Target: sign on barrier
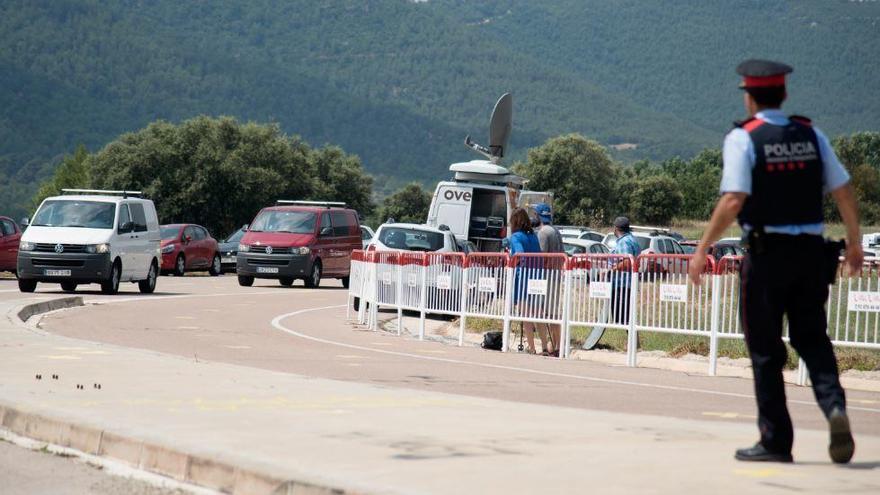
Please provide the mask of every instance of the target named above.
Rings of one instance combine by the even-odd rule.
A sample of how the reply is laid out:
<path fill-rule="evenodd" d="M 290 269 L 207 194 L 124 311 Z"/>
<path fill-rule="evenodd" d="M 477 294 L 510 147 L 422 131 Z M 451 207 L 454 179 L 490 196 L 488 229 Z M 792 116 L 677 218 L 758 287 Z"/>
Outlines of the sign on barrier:
<path fill-rule="evenodd" d="M 880 312 L 880 293 L 876 292 L 860 291 L 852 291 L 848 293 L 848 311 L 855 312 Z"/>
<path fill-rule="evenodd" d="M 660 300 L 664 302 L 674 302 L 687 303 L 688 290 L 688 286 L 684 284 L 660 284 Z"/>

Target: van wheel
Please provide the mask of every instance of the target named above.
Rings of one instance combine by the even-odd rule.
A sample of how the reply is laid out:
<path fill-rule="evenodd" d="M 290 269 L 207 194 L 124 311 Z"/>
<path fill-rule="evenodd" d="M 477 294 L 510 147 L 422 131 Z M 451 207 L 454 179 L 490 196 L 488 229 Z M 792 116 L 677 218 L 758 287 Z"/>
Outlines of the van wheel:
<path fill-rule="evenodd" d="M 350 277 L 344 277 L 340 279 L 344 288 L 349 288 L 350 282 Z"/>
<path fill-rule="evenodd" d="M 74 282 L 61 282 L 61 287 L 63 291 L 68 292 L 74 292 L 76 289 L 78 284 Z"/>
<path fill-rule="evenodd" d="M 240 286 L 242 286 L 249 287 L 253 285 L 254 281 L 254 277 L 252 276 L 247 276 L 239 275 L 238 278 L 238 282 Z"/>
<path fill-rule="evenodd" d="M 209 269 L 209 274 L 212 276 L 218 276 L 223 274 L 221 259 L 219 254 L 215 253 L 212 262 L 211 266 Z"/>
<path fill-rule="evenodd" d="M 173 273 L 176 276 L 184 276 L 185 272 L 185 258 L 183 254 L 179 254 L 175 262 L 175 265 Z"/>
<path fill-rule="evenodd" d="M 156 285 L 157 278 L 158 274 L 158 270 L 157 266 L 155 262 L 153 262 L 150 268 L 147 279 L 138 282 L 140 292 L 149 294 L 154 292 Z"/>
<path fill-rule="evenodd" d="M 311 273 L 309 277 L 305 279 L 305 286 L 309 288 L 315 288 L 319 287 L 321 279 L 321 266 L 320 262 L 315 262 L 312 269 Z"/>
<path fill-rule="evenodd" d="M 18 285 L 21 292 L 30 293 L 35 291 L 38 282 L 34 280 L 18 279 Z"/>
<path fill-rule="evenodd" d="M 294 282 L 294 278 L 290 277 L 284 277 L 279 279 L 279 283 L 283 286 L 288 287 L 292 286 Z"/>
<path fill-rule="evenodd" d="M 110 295 L 118 293 L 118 291 L 121 275 L 121 267 L 119 261 L 113 263 L 110 275 L 107 280 L 101 283 L 101 287 L 102 293 Z"/>

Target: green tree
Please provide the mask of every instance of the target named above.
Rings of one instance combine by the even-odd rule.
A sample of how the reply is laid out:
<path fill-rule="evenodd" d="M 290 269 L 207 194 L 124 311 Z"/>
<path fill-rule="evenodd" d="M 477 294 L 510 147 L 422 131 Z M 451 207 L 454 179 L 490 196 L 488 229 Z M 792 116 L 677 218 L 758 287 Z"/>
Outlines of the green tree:
<path fill-rule="evenodd" d="M 62 189 L 67 188 L 90 188 L 91 182 L 89 168 L 86 162 L 89 155 L 84 145 L 79 144 L 72 155 L 66 155 L 56 169 L 52 177 L 48 180 L 42 183 L 32 200 L 32 207 L 36 208 L 46 197 L 53 196 L 60 194 Z"/>
<path fill-rule="evenodd" d="M 141 189 L 156 203 L 161 223 L 192 222 L 204 225 L 216 235 L 222 236 L 250 220 L 259 209 L 279 199 L 305 199 L 313 194 L 315 177 L 310 148 L 299 139 L 285 136 L 277 126 L 251 123 L 243 124 L 230 117 L 213 118 L 201 116 L 176 125 L 161 121 L 155 122 L 138 132 L 125 134 L 87 159 L 95 187 L 113 189 Z"/>
<path fill-rule="evenodd" d="M 688 218 L 701 220 L 709 218 L 718 196 L 722 167 L 722 157 L 720 149 L 705 149 L 691 160 L 686 162 L 677 157 L 663 162 L 660 167 L 663 172 L 675 181 L 683 198 L 681 208 L 682 215 Z"/>
<path fill-rule="evenodd" d="M 392 217 L 396 222 L 412 223 L 423 223 L 426 221 L 431 201 L 431 193 L 424 190 L 420 184 L 413 182 L 401 188 L 391 195 L 385 198 L 378 210 L 377 215 L 377 223 L 381 223 Z"/>
<path fill-rule="evenodd" d="M 632 195 L 631 206 L 632 216 L 631 220 L 635 223 L 643 222 L 658 225 L 668 224 L 679 212 L 683 202 L 683 195 L 679 191 L 675 180 L 665 175 L 653 175 L 640 180 Z"/>
<path fill-rule="evenodd" d="M 851 182 L 858 200 L 862 224 L 875 224 L 880 222 L 880 132 L 863 132 L 837 138 L 831 141 L 837 155 L 851 176 Z M 833 221 L 840 219 L 836 206 L 830 198 L 826 198 L 825 208 L 826 218 Z"/>
<path fill-rule="evenodd" d="M 583 225 L 605 223 L 616 213 L 615 190 L 617 171 L 605 148 L 597 143 L 578 134 L 569 134 L 549 139 L 543 146 L 529 150 L 526 164 L 517 164 L 513 169 L 529 179 L 529 189 L 554 192 L 555 217 L 557 222 Z"/>
<path fill-rule="evenodd" d="M 337 146 L 326 146 L 310 153 L 309 160 L 311 167 L 316 173 L 314 189 L 311 197 L 316 200 L 335 201 L 343 201 L 359 212 L 361 218 L 365 219 L 373 212 L 374 206 L 371 199 L 373 178 L 364 172 L 360 159 L 355 155 L 347 154 Z"/>

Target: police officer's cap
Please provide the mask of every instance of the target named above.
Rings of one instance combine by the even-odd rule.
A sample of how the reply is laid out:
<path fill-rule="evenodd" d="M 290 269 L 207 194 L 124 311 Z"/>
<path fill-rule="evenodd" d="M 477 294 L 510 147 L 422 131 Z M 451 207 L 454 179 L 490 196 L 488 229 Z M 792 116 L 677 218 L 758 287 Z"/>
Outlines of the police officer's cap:
<path fill-rule="evenodd" d="M 623 231 L 630 231 L 630 222 L 628 218 L 622 216 L 616 218 L 613 223 L 613 226 Z"/>
<path fill-rule="evenodd" d="M 739 64 L 736 69 L 737 73 L 743 76 L 743 80 L 740 85 L 741 89 L 766 87 L 785 87 L 785 76 L 793 71 L 792 67 L 783 63 L 768 60 L 756 59 L 750 59 Z"/>

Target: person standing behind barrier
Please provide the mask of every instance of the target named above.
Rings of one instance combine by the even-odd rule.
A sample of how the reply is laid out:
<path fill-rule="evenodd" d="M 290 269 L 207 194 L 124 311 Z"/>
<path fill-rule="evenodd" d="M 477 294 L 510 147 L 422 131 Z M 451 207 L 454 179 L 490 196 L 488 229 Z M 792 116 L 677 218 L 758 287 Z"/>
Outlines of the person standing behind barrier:
<path fill-rule="evenodd" d="M 547 203 L 539 203 L 534 206 L 535 213 L 540 221 L 540 226 L 537 235 L 542 253 L 565 253 L 561 234 L 552 224 L 552 209 Z M 553 305 L 559 302 L 561 295 L 561 278 L 551 279 L 552 269 L 562 271 L 561 261 L 559 266 L 547 267 L 549 260 L 545 260 L 545 268 L 548 279 L 548 304 Z M 550 337 L 550 345 L 546 353 L 551 356 L 558 357 L 561 346 L 561 324 L 547 324 L 548 333 Z M 555 313 L 552 317 L 559 317 Z"/>
<path fill-rule="evenodd" d="M 782 337 L 784 314 L 788 318 L 790 343 L 807 364 L 816 398 L 829 423 L 830 435 L 829 455 L 835 463 L 846 463 L 853 457 L 854 445 L 832 345 L 826 331 L 825 305 L 830 284 L 835 281 L 841 244 L 824 241 L 823 198 L 830 190 L 847 229 L 846 260 L 850 273 L 860 271 L 862 264 L 857 206 L 848 176 L 825 136 L 804 117 L 787 116 L 779 109 L 786 97 L 785 77 L 793 68 L 778 62 L 748 59 L 736 68 L 743 79 L 744 105 L 751 118 L 737 124 L 724 140 L 721 194 L 709 224 L 691 260 L 689 276 L 697 285 L 706 262 L 707 247 L 738 217 L 749 249 L 741 268 L 741 318 L 752 363 L 758 411 L 759 441 L 754 446 L 737 450 L 734 458 L 743 461 L 792 462 L 793 427 L 787 408 L 782 370 L 788 356 Z"/>
<path fill-rule="evenodd" d="M 529 216 L 524 208 L 515 208 L 512 213 L 509 222 L 512 234 L 510 240 L 510 256 L 523 253 L 541 253 L 539 241 L 533 230 Z M 527 281 L 524 267 L 518 266 L 515 269 L 514 280 L 513 305 L 526 304 Z M 531 355 L 536 353 L 534 337 L 535 323 L 524 320 L 522 329 L 527 339 L 528 351 Z M 547 350 L 546 336 L 539 329 L 539 335 L 542 345 L 542 349 Z M 528 312 L 522 311 L 523 315 Z"/>
<path fill-rule="evenodd" d="M 613 322 L 619 324 L 628 324 L 630 311 L 631 291 L 632 265 L 629 258 L 614 259 L 615 264 L 612 268 L 611 279 L 611 302 Z M 611 254 L 630 255 L 635 259 L 641 254 L 641 247 L 632 234 L 629 219 L 621 216 L 614 220 L 614 233 L 617 239 L 615 247 Z"/>

